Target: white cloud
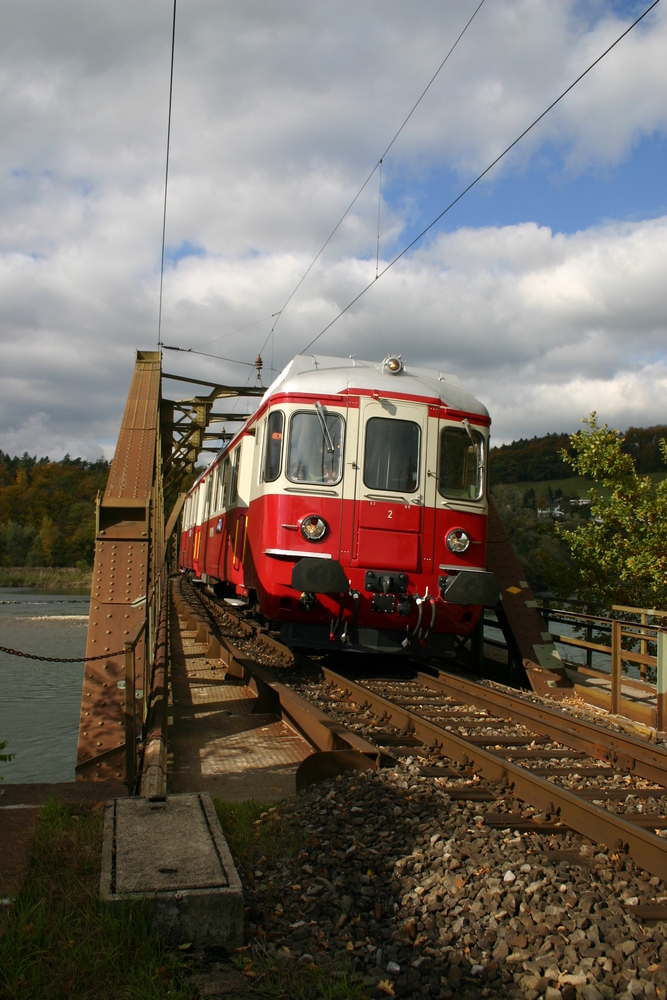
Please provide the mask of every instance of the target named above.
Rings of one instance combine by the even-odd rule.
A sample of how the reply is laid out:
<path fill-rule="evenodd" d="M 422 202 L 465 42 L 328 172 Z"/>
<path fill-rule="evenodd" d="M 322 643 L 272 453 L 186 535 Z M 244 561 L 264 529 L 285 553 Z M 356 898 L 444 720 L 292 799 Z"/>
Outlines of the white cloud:
<path fill-rule="evenodd" d="M 151 0 L 91 6 L 79 0 L 28 0 L 4 9 L 0 69 L 0 448 L 97 456 L 117 434 L 136 347 L 152 347 L 156 338 L 171 5 Z M 204 1 L 178 9 L 167 241 L 171 249 L 186 241 L 206 251 L 166 267 L 163 339 L 192 347 L 219 337 L 210 349 L 252 360 L 270 328 L 269 322 L 228 337 L 229 333 L 279 309 L 476 4 L 426 3 L 408 6 L 395 0 L 276 4 Z M 666 219 L 601 226 L 570 236 L 528 224 L 442 234 L 401 262 L 317 346 L 328 353 L 379 355 L 390 345 L 416 360 L 456 370 L 493 410 L 495 434 L 504 437 L 575 425 L 581 415 L 596 406 L 611 423 L 659 421 L 664 372 L 665 321 L 659 268 L 665 252 Z M 411 190 L 432 170 L 447 168 L 467 177 L 486 163 L 628 24 L 597 2 L 516 0 L 485 5 L 392 151 L 385 169 L 407 185 L 403 207 L 383 210 L 383 239 L 400 231 L 411 211 Z M 531 156 L 560 155 L 570 173 L 613 165 L 628 155 L 640 136 L 666 132 L 667 13 L 662 4 L 555 111 L 503 169 L 523 172 Z M 374 180 L 276 327 L 275 365 L 303 347 L 374 274 L 377 187 Z M 166 367 L 195 375 L 207 365 L 221 379 L 244 382 L 246 370 L 199 359 L 167 356 Z"/>

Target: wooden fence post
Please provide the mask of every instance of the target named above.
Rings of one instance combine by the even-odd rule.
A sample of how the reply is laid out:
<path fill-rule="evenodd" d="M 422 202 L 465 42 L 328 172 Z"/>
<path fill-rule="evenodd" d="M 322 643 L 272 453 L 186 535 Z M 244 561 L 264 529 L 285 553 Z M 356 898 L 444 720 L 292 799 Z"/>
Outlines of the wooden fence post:
<path fill-rule="evenodd" d="M 640 620 L 642 628 L 641 631 L 645 635 L 648 616 L 646 611 L 642 610 L 640 614 Z M 644 655 L 648 654 L 648 643 L 645 637 L 640 640 L 640 653 Z M 646 679 L 646 663 L 640 663 L 640 677 L 644 682 Z"/>
<path fill-rule="evenodd" d="M 665 726 L 667 719 L 667 630 L 660 628 L 657 633 L 657 730 L 661 732 L 665 732 Z"/>
<path fill-rule="evenodd" d="M 619 714 L 621 702 L 621 655 L 622 623 L 615 619 L 612 623 L 612 662 L 611 685 L 611 714 Z"/>

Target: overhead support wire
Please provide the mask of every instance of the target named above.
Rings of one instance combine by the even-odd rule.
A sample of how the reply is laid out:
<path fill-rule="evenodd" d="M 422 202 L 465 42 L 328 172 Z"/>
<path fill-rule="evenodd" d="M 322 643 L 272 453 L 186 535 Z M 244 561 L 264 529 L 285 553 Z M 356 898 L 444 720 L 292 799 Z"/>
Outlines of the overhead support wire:
<path fill-rule="evenodd" d="M 382 158 L 379 163 L 379 185 L 378 208 L 377 237 L 376 266 L 376 281 L 379 276 L 378 269 L 379 271 L 379 257 L 380 235 L 380 222 L 381 208 L 382 186 Z"/>
<path fill-rule="evenodd" d="M 160 283 L 159 301 L 158 336 L 158 348 L 162 348 L 161 335 L 161 326 L 162 310 L 165 246 L 166 224 L 168 181 L 169 167 L 170 137 L 172 106 L 174 59 L 175 43 L 176 9 L 177 0 L 174 0 L 173 7 L 172 32 L 170 78 L 166 159 L 163 218 Z"/>
<path fill-rule="evenodd" d="M 486 0 L 480 0 L 477 6 L 445 56 L 407 115 L 377 162 L 339 220 L 284 303 L 270 332 L 261 348 L 260 353 L 264 350 L 269 340 L 273 336 L 275 328 L 282 314 L 354 206 L 377 170 L 382 167 L 382 161 L 387 155 L 430 88 L 456 48 Z M 273 368 L 273 353 L 271 367 Z"/>
<path fill-rule="evenodd" d="M 399 253 L 363 289 L 301 350 L 300 354 L 304 354 L 346 313 L 361 299 L 363 295 L 413 247 L 482 179 L 568 94 L 602 59 L 612 51 L 627 34 L 634 29 L 661 0 L 653 0 L 649 7 L 606 49 L 509 145 L 455 198 Z"/>

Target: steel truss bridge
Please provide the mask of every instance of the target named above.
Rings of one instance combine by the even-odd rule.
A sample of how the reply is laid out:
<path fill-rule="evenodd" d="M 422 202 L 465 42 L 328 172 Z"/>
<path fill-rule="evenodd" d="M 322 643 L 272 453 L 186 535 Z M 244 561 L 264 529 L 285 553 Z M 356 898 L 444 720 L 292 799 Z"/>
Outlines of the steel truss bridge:
<path fill-rule="evenodd" d="M 217 450 L 232 434 L 214 427 L 247 420 L 251 401 L 264 395 L 265 387 L 224 385 L 163 372 L 160 352 L 137 351 L 134 370 L 106 490 L 97 500 L 95 553 L 76 768 L 80 780 L 123 779 L 134 794 L 161 795 L 166 791 L 167 751 L 169 575 L 177 569 L 177 523 L 201 450 Z M 495 610 L 506 641 L 510 669 L 527 677 L 535 691 L 542 692 L 568 683 L 543 620 L 494 505 L 490 501 L 487 564 L 499 582 L 504 600 Z M 176 383 L 200 388 L 202 393 L 175 400 L 164 392 Z M 249 401 L 245 413 L 230 411 L 229 402 L 239 397 Z M 480 634 L 471 654 L 481 663 L 484 653 Z M 225 409 L 213 409 L 219 402 Z"/>

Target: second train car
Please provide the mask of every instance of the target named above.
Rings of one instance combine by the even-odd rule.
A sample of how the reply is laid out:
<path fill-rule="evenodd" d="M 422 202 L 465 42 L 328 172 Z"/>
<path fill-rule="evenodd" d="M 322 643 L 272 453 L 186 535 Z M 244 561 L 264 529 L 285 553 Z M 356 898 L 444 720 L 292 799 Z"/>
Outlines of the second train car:
<path fill-rule="evenodd" d="M 185 499 L 178 564 L 233 602 L 257 602 L 265 618 L 280 625 L 283 640 L 295 647 L 330 648 L 332 643 L 353 650 L 445 654 L 453 648 L 455 637 L 471 634 L 485 607 L 498 603 L 499 587 L 486 568 L 489 413 L 454 376 L 405 364 L 400 356 L 392 355 L 378 363 L 322 356 L 296 356 L 266 391 L 258 409 L 195 482 Z"/>

